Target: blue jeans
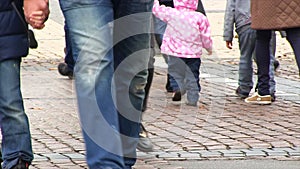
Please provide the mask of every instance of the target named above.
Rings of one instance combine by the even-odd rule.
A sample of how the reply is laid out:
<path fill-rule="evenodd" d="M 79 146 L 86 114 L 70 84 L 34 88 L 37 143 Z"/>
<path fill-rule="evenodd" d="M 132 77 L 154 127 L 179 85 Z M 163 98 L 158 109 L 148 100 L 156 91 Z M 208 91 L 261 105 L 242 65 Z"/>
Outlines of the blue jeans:
<path fill-rule="evenodd" d="M 255 51 L 256 35 L 256 31 L 250 28 L 239 34 L 239 45 L 240 53 L 239 72 L 238 70 L 239 75 L 238 84 L 242 93 L 249 94 L 251 90 L 253 87 L 253 69 L 252 60 L 253 58 L 256 62 Z M 270 93 L 274 93 L 275 92 L 275 88 L 274 71 L 274 65 L 270 64 L 269 70 L 270 76 L 269 84 L 270 88 Z M 275 59 L 273 52 L 270 55 L 271 63 L 273 63 Z M 269 45 L 269 50 L 274 51 L 275 46 L 271 46 L 275 45 L 273 43 L 270 47 Z"/>
<path fill-rule="evenodd" d="M 65 48 L 66 46 L 65 55 L 65 62 L 68 66 L 69 69 L 72 70 L 74 69 L 75 63 L 72 52 L 71 42 L 69 32 L 69 31 L 66 21 L 64 26 L 65 36 Z"/>
<path fill-rule="evenodd" d="M 82 1 L 78 0 L 74 1 L 61 0 L 60 4 L 69 28 L 72 44 L 72 48 L 73 56 L 76 61 L 74 71 L 79 113 L 87 154 L 86 158 L 89 168 L 93 169 L 104 168 L 130 168 L 135 164 L 136 158 L 136 146 L 139 139 L 139 126 L 144 95 L 144 90 L 147 79 L 147 69 L 150 53 L 150 23 L 153 0 L 90 0 Z"/>
<path fill-rule="evenodd" d="M 166 23 L 155 16 L 153 14 L 153 21 L 154 25 L 155 37 L 159 47 L 160 45 L 161 47 L 163 36 L 164 33 L 167 25 Z"/>
<path fill-rule="evenodd" d="M 31 137 L 29 127 L 28 117 L 25 113 L 24 109 L 22 96 L 20 88 L 20 59 L 14 59 L 12 60 L 5 60 L 0 62 L 0 121 L 2 136 L 2 156 L 4 161 L 3 164 L 3 168 L 10 168 L 16 165 L 19 159 L 21 159 L 30 163 L 33 159 L 33 155 L 31 141 Z"/>
<path fill-rule="evenodd" d="M 253 87 L 253 64 L 252 66 L 253 60 L 252 62 L 255 46 L 256 35 L 255 31 L 255 30 L 250 29 L 250 28 L 239 34 L 238 38 L 239 44 L 240 54 L 239 69 L 238 73 L 239 75 L 238 80 L 238 84 L 241 91 L 241 93 L 245 93 L 245 95 L 249 94 L 251 90 Z"/>
<path fill-rule="evenodd" d="M 174 78 L 170 78 L 170 84 L 174 91 L 180 91 L 183 93 L 187 92 L 187 101 L 191 103 L 194 103 L 198 101 L 201 88 L 199 81 L 200 69 L 201 62 L 200 58 L 181 58 L 173 56 L 169 56 L 168 69 L 169 74 Z"/>

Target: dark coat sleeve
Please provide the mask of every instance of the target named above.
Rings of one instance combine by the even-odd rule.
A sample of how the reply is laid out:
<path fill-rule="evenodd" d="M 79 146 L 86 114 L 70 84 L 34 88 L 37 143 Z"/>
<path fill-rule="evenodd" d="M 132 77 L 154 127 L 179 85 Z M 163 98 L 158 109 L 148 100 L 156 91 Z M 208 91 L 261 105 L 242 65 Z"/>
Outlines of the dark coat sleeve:
<path fill-rule="evenodd" d="M 197 10 L 196 11 L 200 12 L 205 15 L 206 15 L 206 14 L 203 4 L 201 0 L 199 0 L 198 3 Z"/>

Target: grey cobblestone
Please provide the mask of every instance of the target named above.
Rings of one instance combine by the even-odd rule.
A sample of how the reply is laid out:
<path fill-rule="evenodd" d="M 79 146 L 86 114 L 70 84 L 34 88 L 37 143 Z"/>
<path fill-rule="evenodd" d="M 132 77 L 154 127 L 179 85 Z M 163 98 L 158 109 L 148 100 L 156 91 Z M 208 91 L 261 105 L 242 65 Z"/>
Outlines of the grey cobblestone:
<path fill-rule="evenodd" d="M 227 157 L 245 157 L 245 155 L 242 151 L 238 150 L 220 150 L 220 151 L 222 154 L 222 156 Z"/>
<path fill-rule="evenodd" d="M 52 154 L 48 153 L 50 154 L 41 154 L 44 156 L 52 160 L 53 159 L 63 159 L 61 160 L 65 159 L 69 159 L 69 158 L 61 154 L 57 153 L 50 153 Z"/>
<path fill-rule="evenodd" d="M 288 156 L 288 152 L 277 149 L 265 149 L 264 151 L 266 152 L 268 156 Z"/>
<path fill-rule="evenodd" d="M 263 157 L 268 155 L 262 150 L 264 149 L 251 149 L 245 150 L 244 148 L 243 152 L 247 155 L 245 156 L 263 156 Z"/>
<path fill-rule="evenodd" d="M 64 153 L 63 155 L 71 159 L 80 159 L 85 160 L 85 155 L 76 153 L 77 154 L 73 153 Z"/>
<path fill-rule="evenodd" d="M 206 158 L 212 158 L 210 157 L 214 158 L 218 157 L 222 157 L 222 153 L 218 151 L 207 151 L 203 152 L 204 151 L 200 152 L 201 157 Z"/>

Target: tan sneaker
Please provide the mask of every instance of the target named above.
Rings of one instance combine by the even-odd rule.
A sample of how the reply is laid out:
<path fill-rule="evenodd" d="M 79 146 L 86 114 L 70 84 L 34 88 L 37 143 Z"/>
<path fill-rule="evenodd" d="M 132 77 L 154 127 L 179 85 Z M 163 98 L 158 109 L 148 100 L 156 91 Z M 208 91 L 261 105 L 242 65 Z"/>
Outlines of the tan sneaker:
<path fill-rule="evenodd" d="M 266 105 L 267 104 L 271 104 L 272 100 L 271 102 L 271 95 L 260 96 L 258 93 L 255 93 L 254 95 L 245 99 L 246 104 L 247 103 L 258 104 L 262 104 Z"/>

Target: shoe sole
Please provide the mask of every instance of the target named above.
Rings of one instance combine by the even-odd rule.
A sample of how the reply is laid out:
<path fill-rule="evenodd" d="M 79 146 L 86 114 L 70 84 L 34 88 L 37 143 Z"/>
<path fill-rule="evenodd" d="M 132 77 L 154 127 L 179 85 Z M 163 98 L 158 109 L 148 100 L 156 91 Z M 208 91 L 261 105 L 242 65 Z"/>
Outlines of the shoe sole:
<path fill-rule="evenodd" d="M 177 106 L 182 104 L 182 102 L 180 101 L 171 101 L 172 104 Z"/>
<path fill-rule="evenodd" d="M 245 102 L 248 103 L 254 104 L 265 105 L 269 105 L 273 102 L 271 101 L 258 101 L 260 102 L 256 101 L 247 101 L 245 98 Z"/>

